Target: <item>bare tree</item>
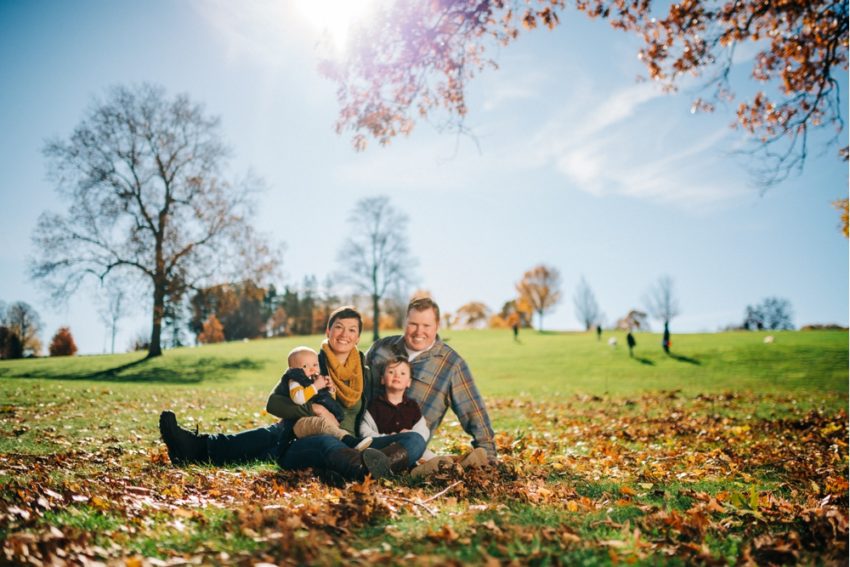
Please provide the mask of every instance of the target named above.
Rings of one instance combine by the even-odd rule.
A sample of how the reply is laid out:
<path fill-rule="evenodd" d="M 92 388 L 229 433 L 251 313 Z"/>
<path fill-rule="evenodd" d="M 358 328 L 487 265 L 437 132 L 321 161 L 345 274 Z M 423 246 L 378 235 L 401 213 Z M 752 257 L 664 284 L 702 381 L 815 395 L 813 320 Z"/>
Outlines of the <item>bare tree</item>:
<path fill-rule="evenodd" d="M 584 277 L 581 277 L 580 281 L 576 289 L 573 299 L 577 317 L 585 327 L 586 332 L 590 330 L 592 326 L 600 322 L 602 315 L 594 294 Z"/>
<path fill-rule="evenodd" d="M 644 303 L 648 311 L 652 317 L 663 322 L 664 328 L 662 343 L 664 350 L 669 353 L 670 337 L 669 325 L 670 321 L 680 313 L 678 301 L 675 295 L 673 279 L 669 276 L 665 275 L 660 277 L 656 283 L 644 296 Z"/>
<path fill-rule="evenodd" d="M 111 354 L 115 354 L 115 341 L 118 329 L 118 323 L 126 314 L 126 302 L 127 294 L 123 286 L 111 282 L 105 286 L 98 295 L 99 302 L 98 313 L 102 322 L 106 325 L 110 332 L 111 340 Z"/>
<path fill-rule="evenodd" d="M 251 177 L 235 185 L 222 176 L 229 152 L 218 136 L 219 118 L 205 116 L 202 107 L 181 94 L 169 100 L 161 87 L 145 84 L 135 87 L 118 86 L 110 90 L 105 101 L 95 100 L 68 140 L 51 140 L 44 149 L 51 177 L 56 181 L 58 193 L 70 203 L 65 215 L 43 212 L 33 236 L 37 256 L 32 262 L 31 273 L 60 301 L 76 291 L 89 276 L 101 280 L 111 275 L 144 282 L 152 294 L 152 325 L 148 357 L 160 356 L 163 320 L 169 306 L 182 300 L 186 291 L 218 278 L 261 280 L 275 270 L 279 262 L 278 255 L 254 232 L 250 220 L 253 210 L 252 193 L 262 184 Z"/>
<path fill-rule="evenodd" d="M 338 254 L 338 261 L 343 267 L 339 277 L 351 285 L 358 291 L 369 294 L 373 310 L 373 340 L 379 340 L 380 303 L 390 286 L 408 284 L 412 281 L 416 262 L 410 255 L 406 230 L 408 220 L 406 215 L 392 207 L 387 196 L 379 196 L 362 199 L 357 202 L 349 218 L 352 236 L 345 242 Z"/>
<path fill-rule="evenodd" d="M 747 305 L 745 312 L 745 319 L 743 324 L 743 328 L 749 330 L 760 330 L 764 329 L 773 330 L 793 330 L 793 312 L 790 301 L 783 298 L 773 297 L 769 297 L 764 299 L 761 303 L 754 306 Z"/>
<path fill-rule="evenodd" d="M 517 302 L 527 304 L 538 314 L 539 330 L 543 330 L 543 315 L 552 309 L 561 299 L 560 285 L 561 285 L 560 275 L 557 269 L 541 264 L 526 272 L 521 280 L 516 285 L 516 289 L 519 295 Z"/>

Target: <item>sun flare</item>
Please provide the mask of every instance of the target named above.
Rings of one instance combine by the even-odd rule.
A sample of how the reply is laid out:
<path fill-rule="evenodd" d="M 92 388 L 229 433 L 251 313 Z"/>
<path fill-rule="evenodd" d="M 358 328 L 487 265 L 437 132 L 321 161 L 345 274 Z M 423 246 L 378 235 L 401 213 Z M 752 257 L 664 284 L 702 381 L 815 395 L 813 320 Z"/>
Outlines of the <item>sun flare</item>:
<path fill-rule="evenodd" d="M 341 52 L 345 51 L 352 28 L 361 23 L 367 17 L 374 6 L 376 0 L 297 0 L 296 5 L 298 11 L 312 27 L 328 37 L 336 49 Z"/>

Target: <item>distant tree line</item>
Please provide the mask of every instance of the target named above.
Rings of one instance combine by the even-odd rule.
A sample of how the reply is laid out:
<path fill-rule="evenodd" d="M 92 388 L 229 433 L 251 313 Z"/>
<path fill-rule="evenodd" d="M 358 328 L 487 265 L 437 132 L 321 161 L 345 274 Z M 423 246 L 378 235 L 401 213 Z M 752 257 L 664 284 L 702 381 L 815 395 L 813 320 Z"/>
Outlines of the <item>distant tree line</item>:
<path fill-rule="evenodd" d="M 526 271 L 515 287 L 517 292 L 516 297 L 505 302 L 499 311 L 494 313 L 487 305 L 480 301 L 472 301 L 461 306 L 455 313 L 447 312 L 443 313 L 443 324 L 449 328 L 508 328 L 516 324 L 524 328 L 532 326 L 532 318 L 537 315 L 541 331 L 543 315 L 550 312 L 561 300 L 560 275 L 556 268 L 542 264 Z M 670 323 L 681 311 L 672 276 L 663 275 L 645 292 L 642 298 L 644 309 L 632 308 L 614 323 L 611 328 L 626 331 L 646 331 L 650 329 L 650 317 L 662 323 L 666 343 L 669 347 Z M 776 297 L 767 297 L 759 303 L 746 306 L 743 321 L 727 326 L 725 330 L 794 330 L 793 311 L 789 300 Z M 574 314 L 587 332 L 605 324 L 605 317 L 587 280 L 582 275 L 573 296 Z M 842 329 L 841 325 L 805 325 L 804 330 Z"/>
<path fill-rule="evenodd" d="M 7 306 L 4 302 L 0 301 L 0 359 L 16 359 L 41 355 L 42 345 L 39 337 L 42 327 L 42 323 L 39 315 L 35 309 L 26 302 L 18 301 Z M 51 356 L 68 356 L 76 353 L 77 348 L 69 327 L 63 326 L 56 333 L 51 340 L 48 351 Z"/>

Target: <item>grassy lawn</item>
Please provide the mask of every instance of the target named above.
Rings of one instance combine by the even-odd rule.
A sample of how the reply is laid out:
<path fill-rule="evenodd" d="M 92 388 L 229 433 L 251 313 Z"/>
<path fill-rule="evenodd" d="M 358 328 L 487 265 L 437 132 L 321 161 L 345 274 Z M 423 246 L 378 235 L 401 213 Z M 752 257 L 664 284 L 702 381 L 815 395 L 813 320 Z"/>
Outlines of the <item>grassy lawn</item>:
<path fill-rule="evenodd" d="M 848 531 L 848 336 L 846 332 L 779 332 L 768 345 L 764 333 L 673 335 L 673 357 L 660 351 L 660 335 L 638 334 L 635 357 L 630 359 L 623 334 L 616 349 L 588 334 L 522 332 L 516 344 L 510 331 L 445 331 L 442 336 L 467 359 L 491 412 L 501 456 L 500 465 L 476 470 L 447 469 L 423 482 L 402 479 L 351 485 L 343 491 L 324 486 L 307 473 L 289 473 L 268 464 L 226 468 L 195 466 L 177 470 L 169 464 L 155 426 L 161 409 L 174 409 L 182 423 L 210 433 L 235 431 L 270 423 L 264 400 L 284 369 L 286 353 L 297 344 L 319 345 L 320 337 L 297 337 L 171 350 L 152 362 L 136 354 L 0 362 L 0 535 L 3 539 L 2 562 L 99 561 L 134 564 L 191 561 L 206 563 L 445 563 L 602 564 L 624 561 L 640 564 L 846 562 Z M 431 448 L 461 453 L 468 441 L 450 413 Z"/>

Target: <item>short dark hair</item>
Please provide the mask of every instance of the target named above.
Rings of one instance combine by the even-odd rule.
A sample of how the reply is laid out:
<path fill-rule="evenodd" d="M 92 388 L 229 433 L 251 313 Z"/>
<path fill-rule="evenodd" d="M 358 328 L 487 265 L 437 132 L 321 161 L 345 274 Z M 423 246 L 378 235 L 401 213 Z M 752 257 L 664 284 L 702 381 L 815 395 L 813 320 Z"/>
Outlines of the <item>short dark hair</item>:
<path fill-rule="evenodd" d="M 412 366 L 409 360 L 406 356 L 399 355 L 390 358 L 384 363 L 381 375 L 385 373 L 388 368 L 396 366 L 400 364 L 404 364 L 408 366 L 409 370 L 412 371 Z"/>
<path fill-rule="evenodd" d="M 430 297 L 415 297 L 409 302 L 407 310 L 407 314 L 414 310 L 420 312 L 431 309 L 435 312 L 438 327 L 440 323 L 440 310 L 438 304 Z"/>
<path fill-rule="evenodd" d="M 337 308 L 331 313 L 328 320 L 327 329 L 329 330 L 338 319 L 356 319 L 358 323 L 358 333 L 362 335 L 362 330 L 363 324 L 361 315 L 354 306 L 348 305 Z"/>

